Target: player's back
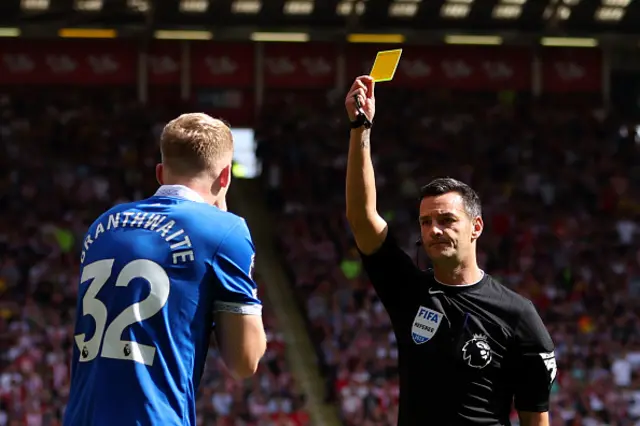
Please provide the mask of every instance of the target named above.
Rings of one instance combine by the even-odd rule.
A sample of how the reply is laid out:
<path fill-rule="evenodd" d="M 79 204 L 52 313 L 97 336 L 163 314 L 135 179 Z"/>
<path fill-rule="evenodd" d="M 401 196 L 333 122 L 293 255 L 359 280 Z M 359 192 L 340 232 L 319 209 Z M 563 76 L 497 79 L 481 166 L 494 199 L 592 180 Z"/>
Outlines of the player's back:
<path fill-rule="evenodd" d="M 173 196 L 155 196 L 143 201 L 116 206 L 97 219 L 89 229 L 83 244 L 80 286 L 72 365 L 72 381 L 69 401 L 65 415 L 64 426 L 139 425 L 195 425 L 195 398 L 206 357 L 216 303 L 259 308 L 254 289 L 239 290 L 234 286 L 233 269 L 222 248 L 229 235 L 240 233 L 248 242 L 247 262 L 252 262 L 253 248 L 246 225 L 241 218 L 204 203 Z"/>

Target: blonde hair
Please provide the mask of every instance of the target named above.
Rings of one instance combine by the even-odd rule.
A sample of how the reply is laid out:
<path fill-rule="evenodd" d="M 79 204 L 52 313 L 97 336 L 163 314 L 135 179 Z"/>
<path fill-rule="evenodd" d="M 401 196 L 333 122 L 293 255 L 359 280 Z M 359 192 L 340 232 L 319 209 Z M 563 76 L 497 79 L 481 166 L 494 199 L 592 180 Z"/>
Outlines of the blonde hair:
<path fill-rule="evenodd" d="M 169 122 L 164 128 L 160 138 L 160 146 L 163 164 L 173 173 L 183 176 L 192 176 L 207 172 L 216 177 L 226 165 L 231 163 L 233 152 L 233 139 L 230 127 L 220 119 L 215 119 L 204 113 L 188 113 L 183 114 Z"/>

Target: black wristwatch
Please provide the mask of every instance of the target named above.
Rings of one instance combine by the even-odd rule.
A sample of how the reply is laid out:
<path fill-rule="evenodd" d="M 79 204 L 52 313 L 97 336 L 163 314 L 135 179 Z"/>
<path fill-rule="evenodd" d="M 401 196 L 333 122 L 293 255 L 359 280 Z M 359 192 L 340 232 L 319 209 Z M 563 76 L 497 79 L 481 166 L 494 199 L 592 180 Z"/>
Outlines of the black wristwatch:
<path fill-rule="evenodd" d="M 372 122 L 368 119 L 364 113 L 360 113 L 355 120 L 350 122 L 350 125 L 351 129 L 356 129 L 362 127 L 366 129 L 370 129 L 372 126 Z"/>
<path fill-rule="evenodd" d="M 350 122 L 351 129 L 356 129 L 362 127 L 366 129 L 370 129 L 372 127 L 372 123 L 367 117 L 363 110 L 359 99 L 357 95 L 353 95 L 354 100 L 356 105 L 357 116 L 355 120 Z"/>

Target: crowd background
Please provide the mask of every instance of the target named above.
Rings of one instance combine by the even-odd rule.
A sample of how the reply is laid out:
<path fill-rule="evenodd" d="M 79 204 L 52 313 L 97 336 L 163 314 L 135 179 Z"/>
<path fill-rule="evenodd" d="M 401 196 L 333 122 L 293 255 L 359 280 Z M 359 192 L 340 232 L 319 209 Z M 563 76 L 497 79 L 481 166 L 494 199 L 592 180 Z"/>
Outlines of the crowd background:
<path fill-rule="evenodd" d="M 0 95 L 0 426 L 60 426 L 69 389 L 69 370 L 79 271 L 79 247 L 87 228 L 96 217 L 114 204 L 148 196 L 156 190 L 154 168 L 158 159 L 157 142 L 159 134 L 166 121 L 184 108 L 176 104 L 170 109 L 141 107 L 128 92 L 115 91 L 90 93 L 71 90 L 47 90 L 38 94 Z M 241 383 L 234 380 L 226 373 L 213 341 L 197 404 L 198 425 L 243 426 L 304 426 L 308 424 L 304 399 L 286 365 L 283 339 L 275 317 L 267 306 L 263 315 L 270 345 L 255 377 Z"/>
<path fill-rule="evenodd" d="M 555 341 L 559 372 L 552 390 L 551 417 L 553 426 L 640 426 L 640 248 L 637 229 L 640 217 L 640 136 L 634 121 L 586 96 L 532 100 L 525 97 L 412 92 L 376 89 L 377 109 L 371 138 L 378 191 L 378 208 L 407 252 L 425 268 L 429 262 L 414 247 L 420 233 L 417 218 L 419 187 L 435 177 L 448 175 L 470 184 L 481 195 L 485 230 L 479 244 L 479 263 L 488 273 L 534 302 Z M 264 162 L 264 185 L 272 210 L 277 213 L 279 244 L 326 376 L 328 399 L 338 403 L 346 426 L 388 426 L 395 424 L 398 393 L 396 342 L 386 314 L 363 271 L 344 216 L 344 175 L 348 142 L 348 129 L 341 96 L 326 96 L 326 103 L 306 105 L 293 98 L 281 98 L 267 109 L 261 130 L 260 154 Z"/>
<path fill-rule="evenodd" d="M 556 341 L 559 373 L 552 391 L 552 422 L 554 426 L 640 426 L 640 248 L 638 244 L 640 139 L 634 122 L 587 99 L 575 99 L 574 105 L 508 97 L 377 90 L 378 105 L 372 142 L 379 192 L 379 208 L 406 250 L 425 268 L 428 261 L 416 251 L 418 187 L 434 177 L 448 175 L 470 183 L 482 196 L 486 229 L 481 239 L 479 261 L 486 271 L 534 301 Z M 127 92 L 90 93 L 68 90 L 28 96 L 0 94 L 0 425 L 58 426 L 67 394 L 78 269 L 78 244 L 92 219 L 111 205 L 152 194 L 156 187 L 153 168 L 158 158 L 156 141 L 165 122 L 187 107 L 180 105 L 142 107 Z M 363 271 L 344 217 L 344 179 L 348 134 L 341 93 L 323 93 L 268 96 L 257 126 L 266 200 L 273 210 L 283 259 L 315 343 L 327 383 L 327 399 L 338 404 L 346 426 L 393 426 L 398 395 L 397 350 L 390 324 Z M 199 423 L 234 426 L 309 425 L 301 394 L 285 363 L 283 342 L 274 315 L 266 309 L 265 316 L 270 345 L 257 377 L 238 384 L 228 379 L 213 347 L 198 402 Z"/>

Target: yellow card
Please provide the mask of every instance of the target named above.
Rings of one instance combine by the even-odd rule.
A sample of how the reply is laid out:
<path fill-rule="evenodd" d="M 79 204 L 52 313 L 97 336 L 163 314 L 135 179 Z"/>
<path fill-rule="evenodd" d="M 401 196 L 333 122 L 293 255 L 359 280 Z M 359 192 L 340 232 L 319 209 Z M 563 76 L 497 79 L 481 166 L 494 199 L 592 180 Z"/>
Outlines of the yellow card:
<path fill-rule="evenodd" d="M 384 82 L 392 80 L 399 62 L 402 53 L 402 49 L 393 49 L 395 50 L 379 51 L 377 54 L 370 75 L 374 80 L 376 82 Z"/>

